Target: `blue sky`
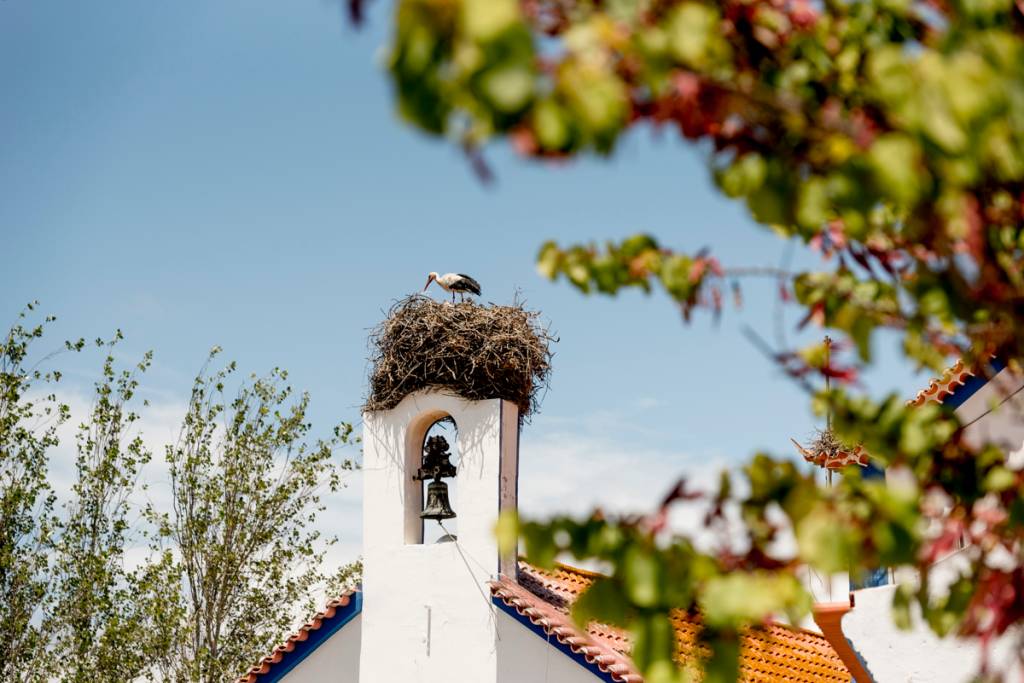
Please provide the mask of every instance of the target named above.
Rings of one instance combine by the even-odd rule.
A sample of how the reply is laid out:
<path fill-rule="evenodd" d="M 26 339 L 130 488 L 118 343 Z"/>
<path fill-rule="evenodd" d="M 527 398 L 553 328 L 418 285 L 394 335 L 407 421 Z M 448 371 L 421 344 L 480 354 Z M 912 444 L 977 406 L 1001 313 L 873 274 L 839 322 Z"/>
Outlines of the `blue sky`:
<path fill-rule="evenodd" d="M 727 265 L 776 265 L 784 244 L 752 223 L 742 208 L 718 195 L 709 182 L 704 153 L 670 132 L 635 131 L 612 158 L 553 165 L 522 160 L 499 145 L 487 151 L 499 182 L 482 187 L 454 147 L 415 132 L 398 121 L 379 55 L 387 37 L 389 3 L 373 2 L 367 28 L 357 33 L 346 25 L 339 4 L 328 0 L 177 2 L 12 0 L 0 4 L 0 165 L 2 253 L 0 318 L 11 321 L 24 302 L 35 299 L 60 319 L 51 338 L 108 336 L 119 326 L 128 337 L 121 353 L 129 360 L 152 348 L 157 359 L 145 382 L 146 394 L 172 419 L 208 349 L 216 343 L 248 373 L 287 367 L 296 387 L 312 392 L 314 422 L 322 431 L 338 420 L 357 420 L 365 386 L 367 333 L 393 300 L 421 288 L 428 270 L 469 272 L 482 282 L 486 301 L 509 302 L 517 290 L 558 332 L 553 379 L 541 412 L 523 434 L 523 506 L 542 513 L 569 499 L 575 509 L 613 497 L 642 506 L 676 473 L 732 462 L 760 448 L 789 453 L 788 437 L 806 435 L 815 425 L 802 394 L 769 365 L 739 332 L 744 324 L 774 338 L 774 293 L 769 285 L 747 282 L 745 308 L 728 312 L 717 327 L 704 315 L 687 327 L 662 295 L 583 298 L 566 285 L 546 282 L 534 272 L 534 255 L 545 238 L 563 242 L 615 238 L 643 230 L 682 250 L 710 246 Z M 920 383 L 882 347 L 882 364 L 869 378 L 872 389 L 912 392 Z M 86 389 L 99 363 L 95 356 L 72 360 L 69 387 Z M 358 552 L 357 523 L 338 525 L 345 553 Z M 357 480 L 344 504 L 354 515 L 358 509 Z M 618 484 L 613 478 L 626 466 L 631 475 Z"/>

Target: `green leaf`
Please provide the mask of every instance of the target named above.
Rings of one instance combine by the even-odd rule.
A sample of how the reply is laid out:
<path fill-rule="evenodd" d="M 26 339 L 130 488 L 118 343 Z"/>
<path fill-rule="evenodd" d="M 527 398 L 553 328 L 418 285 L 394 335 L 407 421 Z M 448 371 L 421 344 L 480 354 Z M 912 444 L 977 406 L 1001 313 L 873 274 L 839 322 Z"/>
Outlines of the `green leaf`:
<path fill-rule="evenodd" d="M 796 528 L 796 533 L 800 557 L 816 568 L 829 573 L 849 571 L 857 551 L 857 545 L 847 526 L 842 523 L 829 508 L 823 505 L 818 505 L 800 521 Z"/>
<path fill-rule="evenodd" d="M 540 144 L 544 150 L 560 150 L 566 147 L 570 138 L 570 130 L 568 117 L 564 109 L 551 99 L 544 99 L 537 103 L 532 113 L 533 126 Z"/>
<path fill-rule="evenodd" d="M 533 75 L 529 69 L 523 66 L 513 64 L 499 66 L 488 70 L 481 76 L 481 88 L 488 98 L 500 112 L 511 113 L 524 109 L 532 97 L 533 91 Z"/>
<path fill-rule="evenodd" d="M 734 572 L 708 580 L 700 594 L 700 604 L 708 624 L 716 628 L 730 628 L 764 620 L 775 614 L 799 612 L 805 615 L 810 607 L 810 599 L 794 576 L 787 574 L 774 574 L 766 572 Z"/>
<path fill-rule="evenodd" d="M 521 21 L 518 3 L 513 0 L 461 0 L 462 17 L 462 24 L 467 37 L 483 43 L 496 39 L 500 34 L 510 29 Z"/>
<path fill-rule="evenodd" d="M 893 594 L 892 612 L 894 624 L 901 630 L 908 631 L 913 627 L 910 609 L 911 603 L 911 592 L 908 586 L 904 585 L 899 585 Z"/>
<path fill-rule="evenodd" d="M 563 78 L 572 83 L 571 88 L 565 88 L 565 96 L 569 105 L 578 117 L 581 124 L 595 139 L 613 139 L 614 135 L 625 124 L 628 111 L 628 97 L 625 85 L 618 76 L 608 71 L 595 69 L 589 66 L 574 65 L 563 73 Z"/>
<path fill-rule="evenodd" d="M 747 203 L 753 217 L 760 223 L 771 225 L 784 225 L 790 223 L 790 197 L 787 189 L 779 184 L 770 182 L 764 184 L 747 197 Z"/>
<path fill-rule="evenodd" d="M 705 663 L 704 679 L 705 683 L 734 683 L 740 679 L 739 673 L 739 660 L 740 652 L 738 635 L 734 633 L 715 633 L 710 644 L 712 654 Z"/>
<path fill-rule="evenodd" d="M 668 670 L 675 671 L 673 657 L 675 650 L 675 631 L 666 613 L 654 613 L 640 616 L 632 621 L 633 644 L 631 655 L 636 666 L 644 673 L 651 671 L 662 677 L 666 674 L 666 663 L 672 667 Z"/>
<path fill-rule="evenodd" d="M 927 173 L 921 162 L 922 158 L 921 151 L 917 143 L 909 136 L 898 133 L 891 133 L 879 137 L 871 146 L 868 156 L 880 192 L 905 205 L 913 204 L 923 192 L 927 183 Z"/>
<path fill-rule="evenodd" d="M 552 241 L 547 241 L 541 247 L 537 259 L 537 271 L 544 277 L 550 280 L 554 280 L 557 276 L 559 272 L 562 259 L 562 253 L 557 244 Z"/>
<path fill-rule="evenodd" d="M 1018 478 L 1016 473 L 1003 466 L 998 466 L 991 469 L 984 478 L 983 487 L 986 491 L 1000 492 L 1016 487 Z"/>
<path fill-rule="evenodd" d="M 648 549 L 642 548 L 634 544 L 627 549 L 622 564 L 622 577 L 625 591 L 632 603 L 640 607 L 653 607 L 659 603 L 662 593 L 662 569 L 656 551 L 652 548 Z"/>
<path fill-rule="evenodd" d="M 811 177 L 801 184 L 797 198 L 796 219 L 800 226 L 811 232 L 820 231 L 829 217 L 829 203 L 825 179 L 818 177 Z"/>
<path fill-rule="evenodd" d="M 518 516 L 515 510 L 506 510 L 500 514 L 495 527 L 495 535 L 498 541 L 499 551 L 503 554 L 507 554 L 519 551 L 518 550 L 519 529 Z"/>
<path fill-rule="evenodd" d="M 630 599 L 622 592 L 620 584 L 609 578 L 599 578 L 572 604 L 571 611 L 572 615 L 577 624 L 584 627 L 592 621 L 622 627 L 628 626 L 629 611 L 627 607 Z"/>
<path fill-rule="evenodd" d="M 726 169 L 715 176 L 719 185 L 726 194 L 731 197 L 737 197 L 746 196 L 760 188 L 766 178 L 767 166 L 763 157 L 756 153 L 749 153 L 742 156 Z"/>
<path fill-rule="evenodd" d="M 723 40 L 720 29 L 718 12 L 710 6 L 693 2 L 684 2 L 673 11 L 669 19 L 668 26 L 669 43 L 672 53 L 682 64 L 698 69 L 709 67 L 725 58 L 729 52 L 728 44 Z"/>

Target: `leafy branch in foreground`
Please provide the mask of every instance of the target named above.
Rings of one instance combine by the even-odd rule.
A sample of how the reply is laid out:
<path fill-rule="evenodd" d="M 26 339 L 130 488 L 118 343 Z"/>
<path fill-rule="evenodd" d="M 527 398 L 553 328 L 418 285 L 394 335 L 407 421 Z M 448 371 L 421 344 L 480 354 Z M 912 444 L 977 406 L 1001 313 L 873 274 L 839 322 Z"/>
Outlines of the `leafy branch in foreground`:
<path fill-rule="evenodd" d="M 544 521 L 503 520 L 500 529 L 503 542 L 514 546 L 519 533 L 530 561 L 549 567 L 560 553 L 612 567 L 574 606 L 574 616 L 582 625 L 591 620 L 620 626 L 632 632 L 634 660 L 649 681 L 657 683 L 690 679 L 678 660 L 669 617 L 676 610 L 699 612 L 704 626 L 699 639 L 710 655 L 701 663 L 706 681 L 721 682 L 737 680 L 737 634 L 782 613 L 795 622 L 808 613 L 812 599 L 795 575 L 798 568 L 809 567 L 826 573 L 849 572 L 855 576 L 879 566 L 912 566 L 922 574 L 917 588 L 902 586 L 896 598 L 897 621 L 908 624 L 911 604 L 919 606 L 924 619 L 940 636 L 954 631 L 993 638 L 1024 617 L 1015 601 L 994 605 L 992 588 L 1019 585 L 1020 567 L 990 562 L 995 556 L 1014 556 L 1022 541 L 1021 520 L 991 513 L 997 508 L 1024 509 L 1022 472 L 1010 469 L 1002 452 L 990 447 L 979 452 L 965 446 L 954 415 L 938 406 L 909 407 L 895 396 L 878 405 L 838 393 L 818 398 L 835 406 L 837 431 L 889 456 L 882 459 L 889 468 L 905 474 L 899 487 L 877 480 L 862 480 L 857 466 L 849 467 L 833 489 L 820 488 L 812 474 L 801 473 L 795 463 L 758 454 L 742 468 L 742 477 L 724 473 L 715 492 L 690 491 L 682 479 L 650 516 L 611 517 L 598 511 L 587 518 L 558 517 Z M 930 595 L 927 581 L 931 564 L 965 533 L 974 545 L 970 567 L 941 598 Z M 666 521 L 673 505 L 699 505 L 705 510 L 702 526 L 713 534 L 708 550 L 708 539 L 670 529 Z"/>
<path fill-rule="evenodd" d="M 1024 287 L 1024 236 L 1021 201 L 1024 190 L 1024 14 L 1011 1 L 942 3 L 924 0 L 821 3 L 728 1 L 602 4 L 504 0 L 401 0 L 397 5 L 390 69 L 402 115 L 427 132 L 453 136 L 472 146 L 503 137 L 525 154 L 539 157 L 611 152 L 622 134 L 641 123 L 675 126 L 686 138 L 708 143 L 713 174 L 722 192 L 745 203 L 756 221 L 839 258 L 836 271 L 798 274 L 791 283 L 810 320 L 846 331 L 868 361 L 873 331 L 887 327 L 900 329 L 908 357 L 934 368 L 954 350 L 972 359 L 1024 356 L 1024 339 L 1015 334 Z M 606 248 L 544 246 L 539 267 L 551 277 L 564 272 L 577 287 L 612 293 L 623 287 L 659 282 L 687 313 L 703 300 L 718 308 L 722 293 L 713 276 L 726 275 L 711 258 L 665 252 L 650 238 L 639 236 Z"/>
<path fill-rule="evenodd" d="M 818 272 L 777 273 L 780 295 L 803 309 L 802 322 L 839 330 L 866 365 L 879 332 L 895 331 L 903 341 L 903 354 L 916 365 L 937 368 L 952 354 L 982 371 L 993 354 L 1019 371 L 1024 349 L 1024 81 L 1024 6 L 1009 0 L 768 1 L 750 0 L 591 3 L 559 0 L 397 0 L 389 66 L 401 114 L 416 127 L 478 149 L 493 140 L 505 140 L 526 157 L 545 158 L 611 153 L 624 133 L 640 125 L 671 126 L 709 152 L 710 171 L 722 193 L 744 203 L 755 221 L 825 257 Z M 911 410 L 896 396 L 879 402 L 838 392 L 815 400 L 817 412 L 833 411 L 837 436 L 862 447 L 906 481 L 904 489 L 863 482 L 851 472 L 833 492 L 820 490 L 784 463 L 757 456 L 745 469 L 749 494 L 724 483 L 717 496 L 740 506 L 747 549 L 738 554 L 697 552 L 688 538 L 669 538 L 643 520 L 564 519 L 524 526 L 529 551 L 545 559 L 560 551 L 605 561 L 613 573 L 583 605 L 634 630 L 637 662 L 649 680 L 674 680 L 671 638 L 664 638 L 665 610 L 701 607 L 707 614 L 710 676 L 730 679 L 731 628 L 807 604 L 801 591 L 781 588 L 796 562 L 831 570 L 859 561 L 918 567 L 925 574 L 916 596 L 901 586 L 896 604 L 902 622 L 913 597 L 934 630 L 992 637 L 1024 621 L 1019 598 L 1024 592 L 1022 476 L 997 445 L 970 445 L 950 412 L 927 406 Z M 614 294 L 627 287 L 664 289 L 688 318 L 700 306 L 719 311 L 737 273 L 706 254 L 674 253 L 650 236 L 640 235 L 607 246 L 546 244 L 537 265 L 549 279 L 564 276 L 583 292 Z M 963 533 L 969 537 L 971 568 L 940 600 L 927 597 L 927 565 Z M 779 352 L 776 358 L 794 378 L 818 373 L 851 383 L 858 368 L 832 366 L 818 346 Z M 797 537 L 796 553 L 781 561 L 766 546 L 780 533 L 769 511 L 778 508 Z M 722 581 L 749 600 L 707 604 Z M 1008 560 L 1000 565 L 984 561 L 1001 547 Z"/>

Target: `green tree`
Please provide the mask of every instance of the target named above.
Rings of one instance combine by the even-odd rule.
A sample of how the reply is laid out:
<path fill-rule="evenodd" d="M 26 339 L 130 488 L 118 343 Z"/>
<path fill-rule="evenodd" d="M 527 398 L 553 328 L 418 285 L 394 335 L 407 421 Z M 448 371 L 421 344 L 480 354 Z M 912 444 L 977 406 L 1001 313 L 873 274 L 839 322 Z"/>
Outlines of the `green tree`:
<path fill-rule="evenodd" d="M 294 396 L 284 371 L 276 369 L 264 378 L 250 377 L 229 401 L 225 388 L 236 368 L 233 362 L 217 372 L 200 374 L 195 381 L 179 440 L 166 451 L 172 494 L 172 511 L 163 513 L 151 508 L 148 516 L 160 527 L 164 550 L 171 550 L 180 584 L 165 602 L 165 609 L 180 616 L 167 624 L 166 640 L 173 644 L 159 664 L 165 680 L 215 682 L 231 679 L 247 669 L 274 646 L 291 625 L 299 611 L 312 611 L 311 596 L 326 578 L 321 569 L 324 540 L 312 524 L 324 508 L 320 496 L 324 490 L 336 490 L 341 484 L 340 473 L 355 466 L 349 459 L 335 465 L 336 447 L 353 441 L 351 425 L 342 424 L 330 438 L 307 445 L 309 395 Z"/>
<path fill-rule="evenodd" d="M 51 590 L 52 610 L 44 624 L 62 680 L 80 682 L 133 680 L 148 669 L 153 652 L 145 615 L 149 607 L 138 585 L 147 568 L 131 569 L 126 566 L 125 550 L 143 539 L 132 521 L 139 513 L 133 497 L 138 493 L 142 468 L 152 458 L 139 433 L 132 433 L 140 417 L 130 406 L 138 389 L 138 374 L 148 369 L 153 354 L 147 353 L 134 369 L 116 370 L 112 349 L 122 338 L 120 330 L 110 342 L 96 341 L 106 354 L 89 416 L 80 426 L 77 438 L 76 477 L 53 545 L 54 575 Z"/>
<path fill-rule="evenodd" d="M 326 594 L 332 597 L 341 595 L 346 591 L 354 588 L 362 582 L 363 563 L 361 558 L 341 566 L 333 575 L 328 577 L 325 590 Z"/>
<path fill-rule="evenodd" d="M 48 317 L 43 324 L 26 327 L 28 316 L 38 304 L 29 304 L 0 342 L 0 682 L 45 680 L 48 675 L 46 660 L 47 636 L 40 627 L 47 601 L 51 571 L 48 549 L 57 524 L 54 493 L 47 479 L 48 450 L 58 443 L 57 429 L 69 416 L 69 406 L 58 401 L 55 393 L 43 394 L 42 387 L 60 381 L 60 372 L 39 369 L 44 362 L 29 364 L 30 345 L 43 336 L 45 325 L 54 319 Z"/>
<path fill-rule="evenodd" d="M 91 408 L 78 429 L 74 484 L 62 505 L 48 481 L 48 456 L 58 444 L 58 427 L 70 418 L 70 407 L 40 388 L 60 380 L 61 372 L 40 369 L 54 354 L 30 364 L 31 345 L 44 335 L 44 324 L 25 327 L 32 305 L 9 330 L 0 347 L 0 630 L 0 681 L 122 681 L 144 679 L 212 682 L 233 679 L 270 650 L 296 618 L 312 610 L 322 590 L 339 591 L 358 579 L 362 565 L 353 562 L 329 577 L 322 572 L 321 552 L 334 539 L 322 539 L 316 529 L 322 491 L 338 489 L 341 473 L 353 467 L 352 460 L 336 461 L 337 446 L 356 442 L 351 425 L 341 424 L 329 439 L 308 445 L 307 396 L 294 397 L 283 370 L 244 382 L 230 402 L 223 392 L 236 366 L 197 376 L 177 443 L 167 446 L 171 508 L 162 509 L 160 494 L 143 506 L 144 493 L 162 486 L 147 469 L 151 456 L 139 430 L 141 413 L 136 411 L 139 378 L 152 361 L 148 352 L 134 368 L 119 369 L 112 354 L 121 332 L 110 343 L 96 342 L 105 355 Z M 129 565 L 125 551 L 148 548 L 149 556 Z M 85 342 L 65 343 L 67 350 L 82 350 Z"/>
<path fill-rule="evenodd" d="M 743 512 L 745 552 L 702 552 L 664 526 L 667 509 L 693 497 L 682 484 L 647 519 L 564 518 L 521 525 L 530 557 L 543 563 L 559 552 L 604 561 L 613 571 L 577 604 L 578 616 L 623 624 L 634 633 L 634 657 L 650 682 L 678 680 L 668 610 L 701 608 L 706 618 L 707 680 L 735 679 L 735 630 L 780 612 L 806 613 L 809 598 L 791 576 L 798 563 L 824 570 L 915 565 L 926 577 L 919 591 L 897 593 L 896 616 L 903 623 L 914 601 L 934 630 L 993 637 L 1024 621 L 1023 593 L 1024 479 L 996 446 L 970 447 L 951 411 L 935 406 L 909 409 L 897 395 L 877 401 L 842 387 L 832 393 L 812 392 L 810 378 L 823 375 L 847 383 L 871 360 L 872 339 L 883 329 L 899 334 L 908 361 L 937 370 L 952 355 L 974 366 L 997 354 L 1019 370 L 1024 351 L 1024 208 L 1024 14 L 1011 0 L 705 1 L 397 0 L 388 66 L 402 117 L 421 130 L 454 139 L 475 157 L 492 140 L 508 140 L 523 155 L 540 158 L 612 153 L 620 136 L 637 125 L 670 126 L 708 150 L 710 171 L 722 192 L 744 203 L 756 222 L 823 255 L 823 266 L 814 272 L 769 272 L 804 314 L 803 323 L 831 328 L 847 338 L 856 356 L 841 364 L 821 346 L 776 351 L 776 361 L 813 394 L 816 412 L 833 411 L 839 437 L 862 445 L 880 462 L 915 475 L 908 491 L 891 490 L 850 473 L 828 492 L 788 461 L 758 454 L 743 468 L 744 487 L 725 475 L 713 502 L 712 525 L 730 500 Z M 542 245 L 537 266 L 547 278 L 565 278 L 580 291 L 613 295 L 624 288 L 662 288 L 688 319 L 698 309 L 718 310 L 744 270 L 723 266 L 710 253 L 678 253 L 651 235 L 637 235 L 612 244 Z M 941 598 L 928 595 L 927 566 L 966 529 L 978 550 L 969 572 Z M 772 559 L 769 545 L 786 528 L 796 532 L 800 554 L 791 560 Z M 1010 567 L 986 561 L 992 551 L 1014 558 Z"/>

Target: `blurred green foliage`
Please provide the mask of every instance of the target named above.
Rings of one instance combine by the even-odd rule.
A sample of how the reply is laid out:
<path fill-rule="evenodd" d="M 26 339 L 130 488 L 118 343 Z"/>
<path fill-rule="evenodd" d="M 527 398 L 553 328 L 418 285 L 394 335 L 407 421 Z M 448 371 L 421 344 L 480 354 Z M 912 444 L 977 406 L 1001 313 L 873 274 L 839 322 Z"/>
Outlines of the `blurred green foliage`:
<path fill-rule="evenodd" d="M 847 472 L 832 490 L 822 490 L 790 463 L 759 454 L 745 468 L 742 485 L 726 476 L 711 502 L 740 507 L 746 551 L 696 551 L 690 541 L 660 526 L 663 508 L 642 519 L 564 519 L 503 525 L 508 540 L 520 529 L 531 560 L 544 564 L 560 553 L 603 561 L 612 571 L 577 606 L 576 617 L 622 624 L 634 634 L 634 657 L 650 682 L 685 677 L 664 634 L 669 609 L 700 609 L 707 620 L 708 680 L 735 678 L 735 631 L 775 614 L 807 612 L 807 595 L 790 579 L 797 566 L 856 572 L 879 566 L 914 566 L 924 574 L 923 588 L 898 592 L 894 615 L 906 625 L 914 602 L 932 628 L 991 637 L 1024 620 L 1021 474 L 998 448 L 967 443 L 954 415 L 939 406 L 910 407 L 897 395 L 878 401 L 851 392 L 880 330 L 897 333 L 910 363 L 938 370 L 955 355 L 982 372 L 993 354 L 1019 369 L 1024 347 L 1024 105 L 1024 15 L 1012 0 L 699 1 L 589 0 L 397 0 L 390 69 L 401 111 L 414 125 L 473 149 L 504 139 L 523 155 L 541 158 L 612 153 L 620 137 L 639 124 L 673 128 L 708 151 L 710 172 L 722 193 L 743 203 L 756 222 L 823 255 L 823 266 L 813 273 L 727 266 L 707 252 L 679 253 L 648 234 L 605 244 L 542 245 L 536 262 L 542 276 L 566 280 L 581 292 L 614 295 L 625 288 L 665 291 L 687 320 L 698 310 L 721 311 L 729 298 L 741 301 L 740 279 L 753 274 L 771 277 L 784 300 L 804 310 L 801 324 L 832 328 L 855 353 L 848 362 L 819 346 L 777 350 L 776 361 L 809 390 L 826 376 L 844 388 L 812 399 L 818 414 L 832 413 L 838 436 L 906 477 L 903 487 L 887 487 Z M 927 566 L 965 537 L 977 548 L 970 571 L 941 599 L 928 596 Z M 769 547 L 784 528 L 796 536 L 797 556 L 779 560 Z M 999 570 L 984 559 L 998 549 L 1015 559 Z"/>

